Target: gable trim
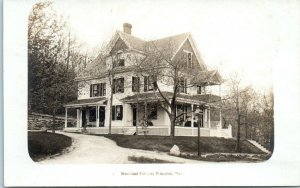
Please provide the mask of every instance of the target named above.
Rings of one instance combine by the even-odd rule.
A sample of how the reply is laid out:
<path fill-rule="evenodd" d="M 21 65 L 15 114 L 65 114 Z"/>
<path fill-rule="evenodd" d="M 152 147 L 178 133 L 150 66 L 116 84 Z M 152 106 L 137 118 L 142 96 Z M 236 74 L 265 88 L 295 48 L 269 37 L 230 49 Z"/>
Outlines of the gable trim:
<path fill-rule="evenodd" d="M 176 51 L 172 58 L 170 59 L 173 60 L 179 51 L 183 46 L 187 40 L 188 40 L 191 46 L 193 51 L 194 51 L 196 58 L 199 64 L 202 69 L 207 70 L 207 68 L 205 64 L 204 63 L 204 62 L 201 57 L 197 47 L 195 43 L 192 41 L 194 41 L 191 35 L 191 33 L 189 33 L 185 39 L 183 41 Z"/>

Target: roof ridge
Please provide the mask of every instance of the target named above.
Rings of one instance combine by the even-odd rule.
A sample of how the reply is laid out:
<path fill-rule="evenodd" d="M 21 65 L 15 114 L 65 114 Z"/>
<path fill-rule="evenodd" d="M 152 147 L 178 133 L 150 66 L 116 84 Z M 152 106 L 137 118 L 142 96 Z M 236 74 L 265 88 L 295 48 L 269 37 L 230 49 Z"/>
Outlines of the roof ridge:
<path fill-rule="evenodd" d="M 140 38 L 130 34 L 123 32 L 119 30 L 116 30 L 118 34 L 119 33 L 125 35 L 126 37 L 130 37 L 140 40 L 144 42 L 148 42 Z"/>
<path fill-rule="evenodd" d="M 182 33 L 174 35 L 168 36 L 161 38 L 156 39 L 154 40 L 150 40 L 146 42 L 149 42 L 157 41 L 170 38 L 175 37 L 177 37 L 183 35 L 191 35 L 191 32 L 184 32 L 186 33 Z"/>

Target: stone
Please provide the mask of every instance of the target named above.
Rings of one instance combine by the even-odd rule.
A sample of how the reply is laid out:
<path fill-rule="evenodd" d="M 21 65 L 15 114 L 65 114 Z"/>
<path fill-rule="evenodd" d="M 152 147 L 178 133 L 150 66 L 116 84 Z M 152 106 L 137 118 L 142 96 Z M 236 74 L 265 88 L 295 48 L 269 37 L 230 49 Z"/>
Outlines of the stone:
<path fill-rule="evenodd" d="M 47 132 L 47 128 L 46 127 L 42 127 L 41 130 L 41 131 L 46 132 Z"/>
<path fill-rule="evenodd" d="M 178 146 L 176 145 L 174 145 L 170 150 L 170 154 L 172 155 L 179 156 L 180 154 L 180 150 Z"/>

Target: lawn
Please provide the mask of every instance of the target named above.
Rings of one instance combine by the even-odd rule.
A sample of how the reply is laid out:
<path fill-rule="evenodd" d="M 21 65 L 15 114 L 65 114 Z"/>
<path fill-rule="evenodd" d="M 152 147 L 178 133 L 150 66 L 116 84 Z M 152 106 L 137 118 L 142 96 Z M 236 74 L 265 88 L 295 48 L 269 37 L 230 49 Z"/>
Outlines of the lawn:
<path fill-rule="evenodd" d="M 28 132 L 28 149 L 30 157 L 35 161 L 39 161 L 43 159 L 48 156 L 60 153 L 62 152 L 62 150 L 72 145 L 72 140 L 71 138 L 64 135 L 45 132 Z"/>
<path fill-rule="evenodd" d="M 141 136 L 119 135 L 102 135 L 115 141 L 120 147 L 139 149 L 155 151 L 169 152 L 173 145 L 176 144 L 180 148 L 181 152 L 187 152 L 192 153 L 197 152 L 198 145 L 197 142 L 197 137 L 185 137 L 181 136 L 179 137 L 175 137 L 174 142 L 170 137 L 166 136 Z M 206 153 L 235 153 L 235 146 L 236 142 L 234 139 L 230 139 L 211 137 L 201 137 L 200 148 L 201 146 L 201 152 Z M 264 153 L 247 141 L 241 141 L 241 153 L 262 154 Z"/>

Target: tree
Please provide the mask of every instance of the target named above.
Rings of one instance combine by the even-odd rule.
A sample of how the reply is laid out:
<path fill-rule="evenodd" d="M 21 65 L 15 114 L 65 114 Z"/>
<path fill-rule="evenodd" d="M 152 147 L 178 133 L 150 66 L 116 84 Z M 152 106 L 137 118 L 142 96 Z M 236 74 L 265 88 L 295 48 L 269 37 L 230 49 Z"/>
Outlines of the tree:
<path fill-rule="evenodd" d="M 74 69 L 68 69 L 64 61 L 66 48 L 65 47 L 65 23 L 62 18 L 56 14 L 52 7 L 52 2 L 47 1 L 35 4 L 29 16 L 28 33 L 28 89 L 29 111 L 34 111 L 51 114 L 53 115 L 52 129 L 55 130 L 55 117 L 57 113 L 61 113 L 63 110 L 62 105 L 69 100 L 76 98 L 76 83 L 74 82 L 75 74 Z"/>
<path fill-rule="evenodd" d="M 250 107 L 250 105 L 253 99 L 253 95 L 254 91 L 250 86 L 244 87 L 241 86 L 241 79 L 236 72 L 235 74 L 230 77 L 227 83 L 228 85 L 229 90 L 229 94 L 228 98 L 230 98 L 229 103 L 232 102 L 229 105 L 233 111 L 233 116 L 235 119 L 237 123 L 237 129 L 236 138 L 237 138 L 235 150 L 238 152 L 242 151 L 241 150 L 240 146 L 241 132 L 241 125 L 245 125 L 247 127 L 246 123 L 247 119 L 247 115 Z M 247 136 L 247 130 L 246 132 L 246 138 Z M 228 107 L 228 103 L 227 106 Z"/>
<path fill-rule="evenodd" d="M 163 109 L 168 115 L 170 120 L 171 132 L 170 136 L 174 138 L 175 134 L 175 130 L 176 120 L 184 114 L 176 114 L 176 100 L 180 89 L 184 89 L 195 85 L 192 83 L 187 83 L 186 80 L 190 80 L 198 75 L 199 71 L 198 66 L 188 63 L 188 54 L 181 49 L 178 53 L 177 50 L 178 50 L 174 40 L 171 39 L 166 42 L 166 45 L 162 46 L 158 46 L 155 42 L 150 42 L 145 50 L 145 63 L 144 67 L 145 73 L 149 75 L 151 80 L 152 86 L 154 88 L 154 92 L 157 98 L 160 105 Z M 164 86 L 172 86 L 172 92 L 171 96 L 163 92 L 160 87 Z"/>

